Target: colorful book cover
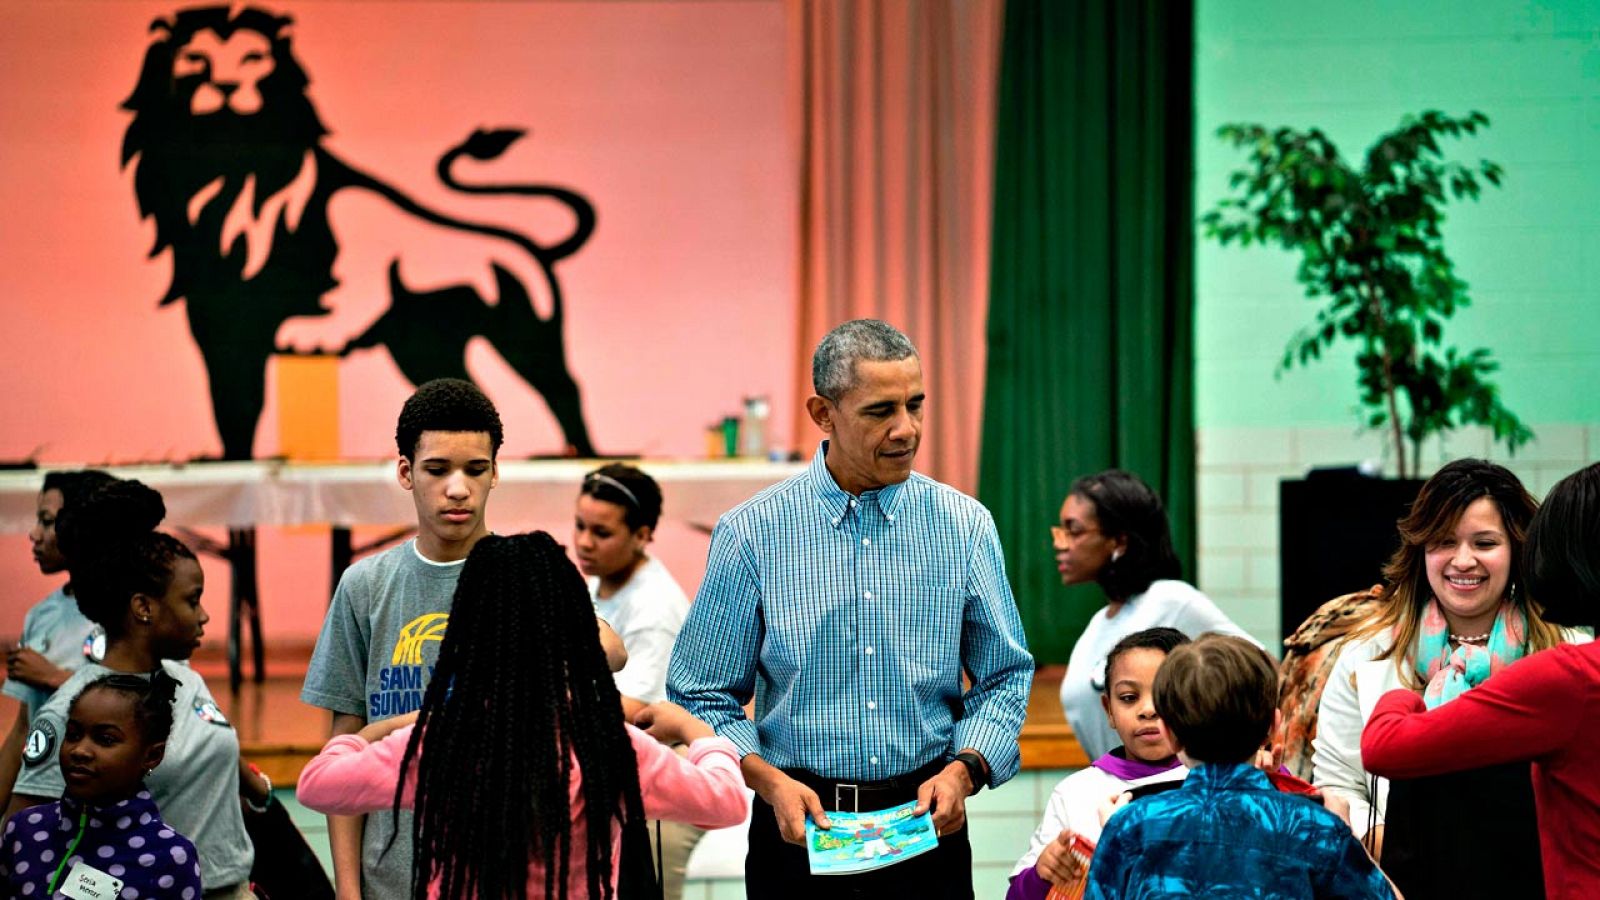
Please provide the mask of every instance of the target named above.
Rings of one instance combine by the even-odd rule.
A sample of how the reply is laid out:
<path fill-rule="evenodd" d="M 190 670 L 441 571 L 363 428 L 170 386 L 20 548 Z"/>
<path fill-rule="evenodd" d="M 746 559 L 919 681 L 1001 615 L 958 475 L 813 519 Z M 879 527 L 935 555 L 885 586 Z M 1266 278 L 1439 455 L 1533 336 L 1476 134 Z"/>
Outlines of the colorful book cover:
<path fill-rule="evenodd" d="M 1045 900 L 1081 900 L 1085 895 L 1090 862 L 1096 845 L 1081 835 L 1073 833 L 1070 853 L 1080 866 L 1080 876 L 1070 884 L 1052 886 Z"/>
<path fill-rule="evenodd" d="M 808 818 L 806 826 L 807 848 L 811 873 L 816 875 L 857 873 L 883 868 L 912 858 L 935 848 L 938 841 L 931 814 L 913 815 L 915 800 L 901 805 L 877 811 L 827 813 L 832 828 L 821 830 Z"/>

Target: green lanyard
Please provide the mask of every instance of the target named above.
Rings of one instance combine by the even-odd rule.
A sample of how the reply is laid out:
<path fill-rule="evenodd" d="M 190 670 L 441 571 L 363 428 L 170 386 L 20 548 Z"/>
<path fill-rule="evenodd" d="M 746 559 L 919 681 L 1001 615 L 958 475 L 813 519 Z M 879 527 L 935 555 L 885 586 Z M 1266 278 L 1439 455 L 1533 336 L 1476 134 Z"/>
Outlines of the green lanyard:
<path fill-rule="evenodd" d="M 68 861 L 72 856 L 81 841 L 87 825 L 87 810 L 80 811 L 79 828 L 77 834 L 64 855 L 51 881 L 46 897 L 53 896 L 56 892 L 61 878 Z"/>

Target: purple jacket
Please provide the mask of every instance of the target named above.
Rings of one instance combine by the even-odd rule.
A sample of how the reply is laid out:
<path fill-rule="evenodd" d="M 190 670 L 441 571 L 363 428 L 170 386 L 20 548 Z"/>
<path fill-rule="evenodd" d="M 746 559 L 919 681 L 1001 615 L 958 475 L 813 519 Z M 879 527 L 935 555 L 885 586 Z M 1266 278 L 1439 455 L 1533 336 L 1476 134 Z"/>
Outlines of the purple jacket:
<path fill-rule="evenodd" d="M 195 900 L 201 896 L 200 866 L 193 843 L 164 823 L 150 794 L 142 788 L 135 796 L 110 805 L 92 806 L 67 798 L 23 810 L 10 819 L 0 840 L 0 883 L 9 897 L 61 897 L 61 893 L 46 894 L 59 869 L 61 884 L 79 861 L 124 882 L 120 899 L 157 898 L 161 900 Z"/>

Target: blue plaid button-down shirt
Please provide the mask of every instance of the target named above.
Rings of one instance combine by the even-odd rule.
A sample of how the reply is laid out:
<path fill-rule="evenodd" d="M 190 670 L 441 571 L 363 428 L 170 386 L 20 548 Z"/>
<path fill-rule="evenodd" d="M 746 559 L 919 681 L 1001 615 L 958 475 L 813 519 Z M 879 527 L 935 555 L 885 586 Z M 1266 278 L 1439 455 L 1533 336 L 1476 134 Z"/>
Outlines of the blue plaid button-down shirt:
<path fill-rule="evenodd" d="M 836 780 L 876 781 L 906 774 L 969 746 L 980 752 L 991 767 L 991 786 L 1005 782 L 1019 769 L 1018 738 L 1034 673 L 991 516 L 977 501 L 922 475 L 854 498 L 839 487 L 825 466 L 825 440 L 808 470 L 762 492 L 723 516 L 713 533 L 706 574 L 674 649 L 668 671 L 668 695 L 740 748 L 782 768 L 802 768 Z M 740 708 L 754 695 L 755 722 Z M 963 693 L 962 670 L 971 673 L 972 687 Z"/>

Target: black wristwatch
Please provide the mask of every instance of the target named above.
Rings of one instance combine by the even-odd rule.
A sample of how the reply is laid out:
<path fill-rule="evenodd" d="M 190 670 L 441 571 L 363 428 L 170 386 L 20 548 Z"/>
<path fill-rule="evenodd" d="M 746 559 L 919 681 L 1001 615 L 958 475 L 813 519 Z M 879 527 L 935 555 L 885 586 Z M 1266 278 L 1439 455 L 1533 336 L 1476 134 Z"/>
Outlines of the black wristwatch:
<path fill-rule="evenodd" d="M 962 763 L 967 769 L 973 788 L 972 794 L 976 794 L 986 783 L 987 778 L 985 765 L 980 754 L 969 750 L 958 753 L 955 757 L 955 761 Z"/>

